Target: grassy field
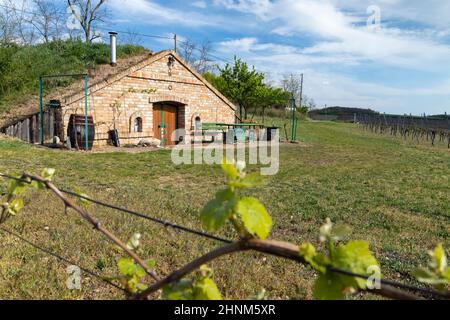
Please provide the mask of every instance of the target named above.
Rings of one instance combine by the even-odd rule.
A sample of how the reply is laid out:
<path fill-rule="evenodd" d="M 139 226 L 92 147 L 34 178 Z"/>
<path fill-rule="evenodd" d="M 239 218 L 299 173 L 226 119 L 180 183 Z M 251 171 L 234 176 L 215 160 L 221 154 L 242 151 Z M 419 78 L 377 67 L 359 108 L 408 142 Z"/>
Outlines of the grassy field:
<path fill-rule="evenodd" d="M 275 222 L 271 238 L 298 243 L 310 241 L 318 245 L 318 229 L 328 216 L 336 222 L 349 224 L 354 229 L 352 238 L 370 241 L 372 249 L 381 262 L 384 275 L 391 279 L 414 283 L 409 274 L 413 267 L 427 263 L 427 251 L 440 242 L 450 248 L 450 151 L 444 148 L 432 148 L 425 144 L 417 146 L 391 137 L 384 137 L 365 132 L 354 125 L 323 122 L 300 122 L 299 130 L 300 145 L 284 144 L 280 149 L 281 162 L 279 174 L 270 178 L 266 187 L 249 191 L 266 205 Z M 200 228 L 199 210 L 225 182 L 219 166 L 174 166 L 170 160 L 170 151 L 143 153 L 86 154 L 63 152 L 39 148 L 0 138 L 0 172 L 40 171 L 44 166 L 57 169 L 56 183 L 61 187 L 72 189 L 78 187 L 88 195 L 194 228 Z M 96 233 L 73 212 L 66 213 L 61 203 L 48 193 L 31 192 L 26 198 L 27 208 L 19 215 L 4 225 L 24 237 L 103 275 L 115 275 L 115 262 L 119 255 L 109 243 Z M 123 297 L 120 292 L 89 276 L 83 275 L 82 291 L 66 290 L 66 265 L 55 259 L 0 231 L 0 299 L 118 299 Z M 243 253 L 215 261 L 211 266 L 215 269 L 214 277 L 226 299 L 245 299 L 265 288 L 272 299 L 311 299 L 314 273 L 311 269 L 275 258 L 249 253 Z M 136 231 L 143 234 L 143 256 L 157 260 L 157 273 L 164 275 L 220 244 L 166 229 L 146 221 L 91 205 L 90 210 L 109 228 L 126 240 Z M 222 235 L 229 237 L 233 236 L 230 230 L 223 230 Z M 248 169 L 253 172 L 259 168 L 253 166 Z"/>

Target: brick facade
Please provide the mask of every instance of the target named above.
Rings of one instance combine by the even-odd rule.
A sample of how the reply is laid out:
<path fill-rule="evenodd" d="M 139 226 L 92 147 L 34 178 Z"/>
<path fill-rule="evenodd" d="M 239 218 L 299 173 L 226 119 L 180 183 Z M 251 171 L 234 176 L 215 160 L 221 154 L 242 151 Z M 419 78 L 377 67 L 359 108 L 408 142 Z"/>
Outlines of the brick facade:
<path fill-rule="evenodd" d="M 117 129 L 121 140 L 123 144 L 135 144 L 144 138 L 154 137 L 153 118 L 153 107 L 155 103 L 168 102 L 177 106 L 178 112 L 177 127 L 189 131 L 193 129 L 195 117 L 200 117 L 202 122 L 235 123 L 235 106 L 224 97 L 201 76 L 190 67 L 175 53 L 171 51 L 165 51 L 149 57 L 147 60 L 131 68 L 125 72 L 90 87 L 88 100 L 89 110 L 89 115 L 93 116 L 96 132 L 96 140 L 95 145 L 103 145 L 107 143 L 108 132 L 113 129 Z M 71 114 L 84 114 L 84 94 L 78 94 L 63 102 L 62 110 L 65 135 L 62 140 L 66 140 L 67 126 Z M 142 122 L 142 132 L 135 132 L 135 118 L 140 118 Z"/>

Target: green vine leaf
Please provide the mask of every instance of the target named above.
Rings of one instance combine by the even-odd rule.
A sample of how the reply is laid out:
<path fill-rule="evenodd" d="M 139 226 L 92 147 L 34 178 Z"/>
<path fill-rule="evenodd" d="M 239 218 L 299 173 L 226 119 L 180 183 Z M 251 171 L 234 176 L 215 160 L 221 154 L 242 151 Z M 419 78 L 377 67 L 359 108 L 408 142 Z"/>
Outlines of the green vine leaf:
<path fill-rule="evenodd" d="M 152 259 L 149 259 L 145 261 L 146 265 L 150 268 L 154 268 L 156 265 L 156 260 Z"/>
<path fill-rule="evenodd" d="M 236 207 L 236 211 L 239 215 L 242 221 L 244 226 L 249 233 L 257 236 L 261 239 L 266 239 L 270 233 L 272 226 L 272 217 L 268 213 L 264 206 L 260 203 L 258 199 L 250 197 L 246 197 L 239 200 Z"/>
<path fill-rule="evenodd" d="M 202 223 L 205 229 L 211 232 L 214 232 L 220 229 L 231 216 L 233 212 L 233 208 L 235 205 L 235 196 L 233 192 L 228 188 L 218 192 L 213 200 L 209 201 L 202 210 L 200 215 Z"/>
<path fill-rule="evenodd" d="M 353 229 L 349 226 L 345 225 L 341 225 L 333 226 L 335 225 L 331 222 L 330 218 L 327 218 L 325 224 L 321 226 L 320 231 L 320 241 L 322 242 L 333 241 L 333 242 L 342 240 L 351 234 L 352 230 Z"/>
<path fill-rule="evenodd" d="M 444 250 L 442 244 L 439 244 L 435 249 L 432 256 L 434 257 L 434 261 L 433 266 L 435 267 L 436 271 L 440 273 L 444 273 L 447 268 L 447 258 Z"/>
<path fill-rule="evenodd" d="M 337 225 L 332 229 L 331 234 L 331 240 L 334 241 L 340 241 L 346 238 L 352 233 L 352 229 L 350 226 L 346 225 Z"/>
<path fill-rule="evenodd" d="M 242 178 L 235 181 L 230 182 L 230 186 L 241 189 L 246 189 L 253 188 L 265 185 L 266 181 L 265 180 L 260 174 L 256 173 L 251 173 L 253 174 L 244 175 L 246 176 Z"/>
<path fill-rule="evenodd" d="M 41 175 L 45 180 L 49 180 L 50 182 L 54 176 L 56 172 L 56 170 L 52 168 L 46 168 L 42 171 Z"/>
<path fill-rule="evenodd" d="M 239 174 L 238 170 L 234 164 L 235 163 L 228 161 L 230 160 L 224 160 L 222 163 L 222 169 L 226 174 L 231 181 L 235 180 L 238 178 Z"/>
<path fill-rule="evenodd" d="M 194 296 L 193 292 L 192 281 L 188 279 L 182 279 L 182 280 L 172 283 L 169 284 L 163 288 L 163 299 L 168 300 L 194 300 Z"/>
<path fill-rule="evenodd" d="M 419 281 L 426 284 L 434 286 L 437 290 L 444 290 L 450 283 L 450 267 L 448 267 L 448 263 L 446 254 L 442 244 L 438 244 L 434 250 L 429 252 L 430 257 L 431 255 L 431 260 L 428 268 L 420 268 L 414 271 L 414 275 L 417 279 Z"/>
<path fill-rule="evenodd" d="M 343 283 L 341 277 L 336 274 L 330 273 L 326 273 L 320 275 L 316 281 L 314 286 L 313 293 L 314 298 L 320 300 L 341 300 L 345 299 L 345 295 L 344 291 L 347 284 Z"/>
<path fill-rule="evenodd" d="M 447 278 L 443 277 L 441 277 L 431 270 L 427 268 L 420 268 L 415 271 L 414 272 L 413 274 L 419 282 L 433 286 L 441 290 L 444 289 L 447 284 L 449 284 L 450 278 L 449 279 L 450 273 L 447 276 Z"/>
<path fill-rule="evenodd" d="M 146 270 L 140 265 L 135 262 L 130 256 L 126 256 L 119 259 L 117 263 L 117 267 L 121 275 L 117 278 L 126 289 L 129 292 L 134 294 L 135 293 L 145 290 L 148 286 L 140 282 L 146 275 Z M 127 245 L 128 249 L 135 251 L 139 249 L 140 244 L 141 234 L 136 233 L 128 240 Z M 156 264 L 156 261 L 152 259 L 149 259 L 144 262 L 150 268 L 154 268 Z M 117 246 L 118 252 L 123 252 L 123 250 Z"/>
<path fill-rule="evenodd" d="M 8 208 L 8 212 L 12 215 L 14 216 L 17 214 L 24 208 L 24 204 L 22 199 L 20 198 L 16 199 L 15 199 L 9 204 Z"/>
<path fill-rule="evenodd" d="M 8 182 L 8 186 L 7 193 L 14 196 L 21 195 L 25 190 L 27 185 L 23 182 L 15 180 L 11 180 Z M 19 178 L 18 175 L 17 178 Z"/>
<path fill-rule="evenodd" d="M 78 196 L 78 201 L 80 205 L 86 208 L 91 202 L 84 198 L 89 198 L 89 196 L 81 191 L 79 188 L 76 188 L 75 191 Z"/>
<path fill-rule="evenodd" d="M 351 241 L 346 245 L 339 244 L 333 255 L 332 263 L 334 267 L 355 273 L 364 275 L 368 275 L 368 269 L 375 266 L 379 268 L 379 263 L 370 251 L 369 244 L 365 241 Z M 356 282 L 355 289 L 365 289 L 367 281 L 365 279 L 342 276 L 344 278 L 352 279 Z M 349 284 L 353 283 L 349 280 Z"/>
<path fill-rule="evenodd" d="M 31 182 L 31 186 L 35 188 L 35 189 L 42 190 L 46 189 L 46 188 L 45 184 L 39 181 L 34 180 Z"/>
<path fill-rule="evenodd" d="M 118 268 L 120 273 L 126 276 L 132 276 L 137 275 L 135 276 L 141 277 L 145 276 L 145 270 L 140 266 L 136 264 L 132 258 L 124 257 L 119 259 L 118 264 Z"/>
<path fill-rule="evenodd" d="M 314 286 L 314 296 L 316 299 L 331 300 L 340 300 L 345 298 L 347 294 L 366 289 L 368 283 L 366 279 L 362 278 L 349 276 L 331 271 L 330 268 L 340 269 L 352 273 L 367 276 L 373 276 L 373 270 L 379 270 L 379 263 L 369 250 L 369 244 L 364 241 L 349 241 L 347 244 L 339 243 L 336 247 L 335 242 L 348 235 L 350 228 L 345 226 L 334 228 L 331 221 L 328 217 L 325 224 L 320 229 L 320 240 L 328 242 L 328 256 L 317 252 L 315 248 L 311 243 L 302 244 L 299 249 L 300 256 L 302 256 L 304 260 L 321 273 Z"/>
<path fill-rule="evenodd" d="M 194 293 L 194 299 L 197 300 L 222 300 L 222 296 L 219 291 L 214 281 L 211 279 L 207 277 L 203 277 L 197 281 L 195 285 L 193 293 Z"/>
<path fill-rule="evenodd" d="M 222 300 L 222 296 L 219 291 L 214 281 L 210 278 L 214 272 L 207 265 L 203 265 L 199 268 L 197 277 L 194 279 L 183 279 L 166 285 L 163 289 L 163 299 L 170 300 Z"/>
<path fill-rule="evenodd" d="M 322 273 L 326 273 L 326 269 L 330 264 L 330 262 L 328 258 L 322 254 L 321 253 L 317 253 L 315 247 L 310 243 L 305 243 L 300 246 L 300 251 L 299 249 L 300 254 L 305 260 L 308 263 L 314 268 Z"/>
<path fill-rule="evenodd" d="M 357 274 L 370 276 L 369 270 L 375 266 L 379 268 L 379 263 L 370 252 L 368 243 L 364 241 L 350 241 L 347 245 L 339 244 L 336 248 L 330 242 L 329 251 L 329 266 Z M 339 300 L 344 299 L 347 294 L 356 292 L 358 290 L 366 289 L 367 280 L 362 278 L 348 276 L 332 272 L 328 270 L 319 269 L 322 273 L 316 281 L 314 289 L 314 298 L 322 300 Z M 308 259 L 311 259 L 311 249 L 304 248 L 302 252 L 309 252 Z M 313 255 L 313 266 L 316 261 Z"/>
<path fill-rule="evenodd" d="M 140 282 L 141 278 L 145 277 L 146 273 L 144 269 L 140 265 L 136 264 L 132 258 L 128 257 L 123 257 L 118 260 L 117 266 L 121 276 L 118 278 L 125 287 L 127 291 L 133 294 L 143 290 L 147 289 L 148 286 Z M 150 260 L 146 263 L 151 265 L 153 262 Z"/>

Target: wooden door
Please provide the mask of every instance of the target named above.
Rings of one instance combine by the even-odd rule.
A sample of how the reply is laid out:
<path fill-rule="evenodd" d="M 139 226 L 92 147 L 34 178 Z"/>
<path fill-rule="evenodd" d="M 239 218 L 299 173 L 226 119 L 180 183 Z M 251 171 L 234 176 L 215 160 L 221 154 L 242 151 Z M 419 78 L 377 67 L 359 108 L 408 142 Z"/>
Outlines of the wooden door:
<path fill-rule="evenodd" d="M 175 145 L 176 141 L 172 139 L 173 132 L 177 129 L 177 107 L 169 104 L 155 104 L 153 108 L 153 122 L 154 134 L 155 138 L 160 140 L 164 139 L 164 145 Z"/>

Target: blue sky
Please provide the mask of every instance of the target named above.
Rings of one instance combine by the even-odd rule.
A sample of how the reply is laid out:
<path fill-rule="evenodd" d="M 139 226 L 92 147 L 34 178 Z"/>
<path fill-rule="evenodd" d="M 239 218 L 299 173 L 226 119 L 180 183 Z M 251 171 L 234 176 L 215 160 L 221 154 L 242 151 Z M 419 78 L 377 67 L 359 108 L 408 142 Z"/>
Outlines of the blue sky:
<path fill-rule="evenodd" d="M 446 0 L 268 0 L 108 0 L 107 6 L 111 17 L 107 29 L 124 30 L 156 35 L 170 35 L 176 32 L 182 40 L 188 38 L 197 41 L 211 40 L 213 48 L 212 54 L 230 60 L 237 55 L 267 74 L 274 84 L 286 73 L 305 74 L 305 93 L 316 100 L 317 106 L 334 105 L 361 107 L 369 107 L 382 112 L 401 114 L 433 114 L 450 112 L 450 1 Z M 141 43 L 154 50 L 170 48 L 174 45 L 171 40 L 141 38 Z M 378 28 L 372 25 L 374 12 L 380 12 L 381 23 Z M 119 40 L 125 40 L 126 35 L 120 33 Z"/>
<path fill-rule="evenodd" d="M 183 37 L 199 41 L 207 39 L 213 42 L 214 55 L 230 59 L 236 55 L 255 65 L 257 69 L 266 72 L 275 83 L 286 73 L 305 74 L 305 93 L 316 101 L 319 106 L 334 105 L 369 107 L 386 113 L 399 113 L 428 114 L 450 112 L 450 1 L 384 0 L 373 1 L 353 0 L 208 0 L 192 1 L 112 0 L 109 5 L 115 13 L 116 18 L 126 20 L 119 23 L 121 27 L 133 26 L 142 32 L 159 34 L 176 33 Z M 381 26 L 375 29 L 371 18 L 370 28 L 366 23 L 379 7 Z M 123 14 L 122 8 L 126 8 L 127 14 Z"/>

